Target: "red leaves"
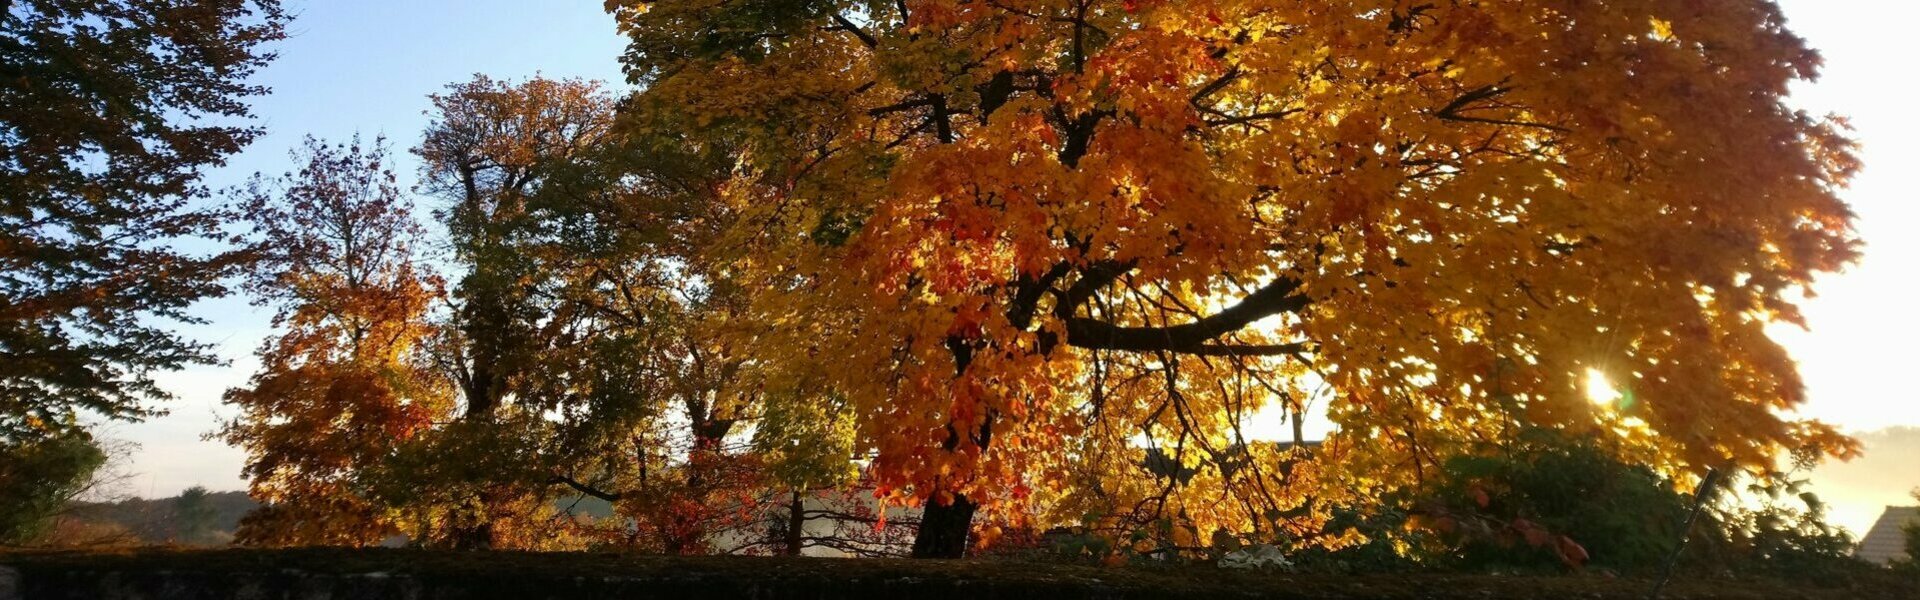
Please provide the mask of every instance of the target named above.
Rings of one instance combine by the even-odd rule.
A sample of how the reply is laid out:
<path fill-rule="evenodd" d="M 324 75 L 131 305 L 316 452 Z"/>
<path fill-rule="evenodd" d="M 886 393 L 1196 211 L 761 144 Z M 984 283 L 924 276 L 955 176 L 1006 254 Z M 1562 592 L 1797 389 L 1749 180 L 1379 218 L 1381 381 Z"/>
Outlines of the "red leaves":
<path fill-rule="evenodd" d="M 1457 510 L 1441 505 L 1431 506 L 1409 518 L 1407 527 L 1432 531 L 1460 541 L 1488 543 L 1503 547 L 1511 547 L 1517 543 L 1527 547 L 1552 553 L 1555 558 L 1569 569 L 1581 569 L 1590 559 L 1587 549 L 1567 535 L 1556 533 L 1546 526 L 1525 517 L 1504 518 L 1483 512 L 1492 505 L 1492 498 L 1482 485 L 1475 483 L 1468 486 L 1465 497 L 1479 510 L 1471 509 Z"/>
<path fill-rule="evenodd" d="M 1567 536 L 1562 535 L 1557 538 L 1555 550 L 1562 562 L 1568 567 L 1577 569 L 1583 566 L 1589 559 L 1587 551 L 1579 544 Z"/>
<path fill-rule="evenodd" d="M 983 334 L 986 320 L 991 316 L 982 302 L 967 302 L 956 308 L 952 322 L 947 331 L 947 336 L 967 340 L 980 339 Z"/>
<path fill-rule="evenodd" d="M 1516 518 L 1509 524 L 1509 529 L 1519 534 L 1529 547 L 1551 551 L 1562 564 L 1572 569 L 1580 569 L 1590 558 L 1584 547 L 1566 535 L 1553 533 L 1543 526 L 1523 518 Z"/>
<path fill-rule="evenodd" d="M 1547 545 L 1551 540 L 1551 534 L 1541 526 L 1523 518 L 1517 518 L 1510 523 L 1509 527 L 1520 535 L 1528 545 L 1537 548 Z"/>

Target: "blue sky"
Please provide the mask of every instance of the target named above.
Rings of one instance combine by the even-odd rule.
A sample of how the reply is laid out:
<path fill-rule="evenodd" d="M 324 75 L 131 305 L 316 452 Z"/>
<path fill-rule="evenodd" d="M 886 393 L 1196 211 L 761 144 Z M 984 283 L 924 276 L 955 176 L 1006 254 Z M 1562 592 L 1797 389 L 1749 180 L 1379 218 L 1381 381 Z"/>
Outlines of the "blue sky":
<path fill-rule="evenodd" d="M 292 37 L 277 46 L 280 58 L 257 79 L 275 90 L 254 108 L 269 133 L 209 178 L 215 186 L 235 185 L 257 170 L 275 174 L 287 170 L 286 153 L 308 134 L 330 139 L 385 134 L 396 151 L 403 184 L 411 184 L 417 166 L 407 153 L 426 123 L 427 95 L 478 73 L 509 80 L 541 75 L 622 81 L 617 58 L 625 46 L 598 0 L 313 0 L 292 2 Z M 1811 111 L 1848 114 L 1864 146 L 1867 169 L 1847 195 L 1861 217 L 1860 230 L 1868 245 L 1866 259 L 1849 272 L 1826 278 L 1808 309 L 1812 333 L 1779 327 L 1774 333 L 1801 362 L 1812 396 L 1805 413 L 1858 433 L 1899 425 L 1920 426 L 1920 397 L 1908 372 L 1914 368 L 1910 341 L 1920 338 L 1920 318 L 1908 306 L 1919 287 L 1908 278 L 1920 256 L 1920 237 L 1910 232 L 1920 213 L 1910 198 L 1910 170 L 1920 162 L 1920 120 L 1907 105 L 1908 24 L 1920 21 L 1920 4 L 1874 0 L 1788 0 L 1782 3 L 1792 27 L 1828 57 L 1825 79 L 1797 90 L 1795 102 Z M 243 489 L 241 451 L 201 438 L 231 413 L 218 404 L 223 390 L 243 383 L 257 364 L 250 355 L 268 333 L 267 313 L 235 297 L 201 304 L 197 309 L 213 323 L 188 328 L 188 335 L 213 344 L 232 364 L 163 375 L 162 384 L 180 396 L 168 416 L 140 424 L 111 426 L 106 435 L 141 445 L 124 469 L 132 476 L 123 492 L 149 497 L 171 495 L 196 483 L 216 490 Z M 1870 437 L 1866 460 L 1816 476 L 1817 489 L 1832 502 L 1839 523 L 1861 531 L 1885 504 L 1911 503 L 1904 491 L 1920 485 L 1920 458 L 1885 435 Z"/>
<path fill-rule="evenodd" d="M 339 141 L 358 133 L 369 139 L 384 133 L 393 147 L 402 184 L 411 187 L 418 164 L 408 153 L 427 122 L 428 95 L 480 72 L 496 78 L 520 79 L 536 75 L 597 79 L 624 86 L 618 58 L 626 46 L 598 0 L 290 0 L 286 5 L 296 16 L 288 39 L 276 45 L 279 58 L 255 79 L 273 89 L 272 95 L 254 100 L 254 113 L 268 133 L 208 177 L 215 188 L 237 185 L 255 172 L 278 174 L 289 170 L 288 154 L 307 134 Z M 195 368 L 158 378 L 179 400 L 166 405 L 170 415 L 135 425 L 109 425 L 105 435 L 141 446 L 123 469 L 132 476 L 123 492 L 147 497 L 168 496 L 195 484 L 217 490 L 245 488 L 239 472 L 245 455 L 237 449 L 201 438 L 232 413 L 218 402 L 224 390 L 244 383 L 258 363 L 250 356 L 269 333 L 269 312 L 234 297 L 201 303 L 195 310 L 212 323 L 186 328 L 188 336 L 215 345 L 228 366 Z"/>

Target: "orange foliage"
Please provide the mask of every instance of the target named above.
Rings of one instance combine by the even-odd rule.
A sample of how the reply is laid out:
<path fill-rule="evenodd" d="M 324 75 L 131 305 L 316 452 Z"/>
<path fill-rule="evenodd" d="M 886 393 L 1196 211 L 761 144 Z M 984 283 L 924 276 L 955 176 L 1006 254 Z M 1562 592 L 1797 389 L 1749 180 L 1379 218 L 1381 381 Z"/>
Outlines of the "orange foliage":
<path fill-rule="evenodd" d="M 425 367 L 419 353 L 431 330 L 424 317 L 439 292 L 439 282 L 415 269 L 411 245 L 419 232 L 385 165 L 383 144 L 333 146 L 309 138 L 305 149 L 294 154 L 301 171 L 278 179 L 256 178 L 243 197 L 255 221 L 255 242 L 264 256 L 246 282 L 261 301 L 277 307 L 275 320 L 284 332 L 257 352 L 262 365 L 247 387 L 228 390 L 225 401 L 242 412 L 219 433 L 229 443 L 249 450 L 250 495 L 264 503 L 263 509 L 248 516 L 237 536 L 242 543 L 270 545 L 370 545 L 397 531 L 385 508 L 368 498 L 360 474 L 448 413 L 444 384 Z"/>
<path fill-rule="evenodd" d="M 1794 298 L 1815 277 L 1856 257 L 1850 210 L 1833 193 L 1857 168 L 1841 123 L 1791 111 L 1781 100 L 1792 82 L 1813 77 L 1819 62 L 1767 1 L 1572 2 L 949 0 L 814 3 L 790 10 L 753 3 L 608 2 L 634 43 L 626 61 L 650 104 L 680 107 L 701 134 L 741 141 L 742 159 L 724 194 L 739 220 L 713 249 L 737 280 L 759 282 L 750 301 L 758 357 L 777 380 L 824 376 L 847 397 L 882 488 L 904 501 L 982 500 L 1004 512 L 1058 498 L 1080 471 L 1124 472 L 1147 446 L 1185 449 L 1174 460 L 1216 481 L 1258 482 L 1218 467 L 1236 446 L 1249 448 L 1238 427 L 1260 407 L 1328 386 L 1326 412 L 1339 427 L 1308 479 L 1279 477 L 1280 456 L 1263 457 L 1270 482 L 1309 486 L 1269 509 L 1285 514 L 1310 498 L 1408 484 L 1471 441 L 1500 439 L 1524 425 L 1626 439 L 1639 457 L 1668 470 L 1709 464 L 1765 468 L 1786 448 L 1809 446 L 1845 454 L 1850 443 L 1826 426 L 1789 417 L 1804 398 L 1792 361 L 1762 331 L 1769 322 L 1800 322 Z M 1625 386 L 1638 401 L 1613 411 L 1589 404 L 1580 390 L 1590 368 Z M 1191 490 L 1189 515 L 1233 507 L 1234 492 L 1207 484 Z M 1136 473 L 1128 498 L 1157 496 Z M 1242 513 L 1213 522 L 1239 529 L 1251 519 Z"/>

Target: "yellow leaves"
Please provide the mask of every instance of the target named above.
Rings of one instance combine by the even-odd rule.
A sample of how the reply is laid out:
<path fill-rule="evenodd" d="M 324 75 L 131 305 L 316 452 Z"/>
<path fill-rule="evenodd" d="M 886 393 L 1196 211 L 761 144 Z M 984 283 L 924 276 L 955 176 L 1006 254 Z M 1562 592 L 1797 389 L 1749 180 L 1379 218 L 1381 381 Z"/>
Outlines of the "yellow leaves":
<path fill-rule="evenodd" d="M 1669 21 L 1657 18 L 1650 19 L 1653 39 L 1663 41 L 1670 41 L 1674 39 L 1673 24 Z"/>
<path fill-rule="evenodd" d="M 1080 16 L 1065 2 L 1005 3 L 911 2 L 907 24 L 882 14 L 858 23 L 875 48 L 827 20 L 781 29 L 779 40 L 687 59 L 647 91 L 749 141 L 732 202 L 755 216 L 728 236 L 743 274 L 783 283 L 754 291 L 753 318 L 776 325 L 758 352 L 779 369 L 816 370 L 846 393 L 885 482 L 922 501 L 944 491 L 1009 502 L 1024 473 L 1084 468 L 1138 500 L 1151 489 L 1125 470 L 1145 422 L 1157 441 L 1227 445 L 1234 413 L 1274 400 L 1251 376 L 1282 390 L 1326 383 L 1341 439 L 1380 443 L 1312 463 L 1330 483 L 1404 484 L 1422 459 L 1529 425 L 1615 433 L 1660 466 L 1732 460 L 1755 465 L 1804 438 L 1844 452 L 1838 441 L 1780 417 L 1800 399 L 1791 364 L 1759 332 L 1760 321 L 1793 315 L 1786 289 L 1854 258 L 1850 213 L 1831 193 L 1855 167 L 1840 129 L 1779 108 L 1805 52 L 1756 2 L 1735 2 L 1718 11 L 1682 13 L 1665 4 L 1440 3 L 1416 15 L 1377 3 L 1101 2 Z M 1082 351 L 1063 343 L 1069 318 L 1147 329 L 1193 323 L 1279 276 L 1300 278 L 1311 305 L 1285 318 L 1221 333 L 1209 342 L 1315 342 L 1309 368 L 1281 358 Z M 1583 401 L 1579 378 L 1594 364 L 1627 379 L 1639 402 L 1614 416 Z M 1073 305 L 1067 290 L 1103 263 L 1126 268 Z M 991 443 L 946 440 L 995 416 Z M 1251 523 L 1252 516 L 1188 502 L 1215 523 Z M 646 25 L 678 36 L 699 32 L 699 23 L 656 19 Z M 1228 481 L 1201 474 L 1192 494 L 1227 493 Z M 829 220 L 846 226 L 843 237 L 814 235 Z M 673 12 L 698 3 L 659 2 Z"/>

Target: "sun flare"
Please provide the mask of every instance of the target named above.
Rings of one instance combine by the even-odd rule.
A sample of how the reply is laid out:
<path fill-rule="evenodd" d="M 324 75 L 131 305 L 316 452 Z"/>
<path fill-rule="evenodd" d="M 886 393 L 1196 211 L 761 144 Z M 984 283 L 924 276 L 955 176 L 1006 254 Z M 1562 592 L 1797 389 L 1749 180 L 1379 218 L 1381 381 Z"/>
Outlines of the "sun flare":
<path fill-rule="evenodd" d="M 1586 398 L 1594 404 L 1611 408 L 1618 406 L 1623 397 L 1621 393 L 1604 373 L 1596 369 L 1587 369 L 1584 388 Z"/>

